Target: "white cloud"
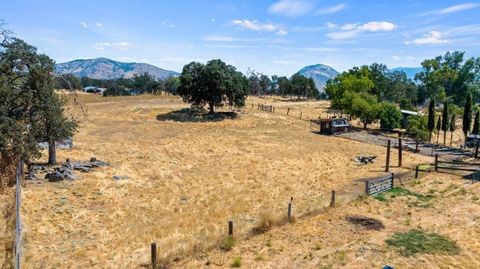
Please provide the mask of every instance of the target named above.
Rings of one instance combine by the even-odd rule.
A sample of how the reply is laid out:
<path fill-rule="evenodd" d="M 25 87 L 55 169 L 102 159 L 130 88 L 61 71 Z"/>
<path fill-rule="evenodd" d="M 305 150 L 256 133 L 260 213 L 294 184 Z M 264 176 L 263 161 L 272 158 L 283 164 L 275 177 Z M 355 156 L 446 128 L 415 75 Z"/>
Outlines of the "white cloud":
<path fill-rule="evenodd" d="M 430 31 L 430 32 L 426 34 L 421 38 L 415 39 L 412 41 L 405 41 L 404 43 L 408 45 L 409 44 L 423 45 L 434 44 L 441 44 L 448 43 L 449 41 L 441 38 L 445 35 L 441 32 L 437 31 Z"/>
<path fill-rule="evenodd" d="M 287 35 L 288 33 L 288 32 L 282 29 L 279 30 L 275 33 L 278 35 Z"/>
<path fill-rule="evenodd" d="M 224 42 L 232 42 L 236 40 L 235 38 L 230 36 L 216 35 L 207 35 L 206 37 L 205 35 L 203 39 L 207 41 Z"/>
<path fill-rule="evenodd" d="M 397 26 L 391 22 L 381 21 L 372 21 L 361 25 L 350 23 L 352 24 L 346 24 L 341 26 L 331 23 L 326 25 L 331 29 L 339 29 L 342 31 L 329 32 L 326 36 L 332 39 L 339 40 L 347 39 L 352 38 L 363 32 L 391 31 L 397 28 Z"/>
<path fill-rule="evenodd" d="M 439 10 L 436 12 L 434 13 L 441 14 L 447 14 L 462 11 L 472 9 L 480 6 L 480 4 L 478 3 L 462 3 L 464 4 L 460 4 L 452 6 Z"/>
<path fill-rule="evenodd" d="M 397 26 L 394 24 L 389 22 L 383 21 L 380 22 L 376 21 L 372 21 L 360 26 L 359 25 L 359 29 L 367 31 L 375 32 L 380 31 L 390 31 L 394 30 Z"/>
<path fill-rule="evenodd" d="M 327 24 L 326 22 L 327 28 L 332 29 L 338 28 L 338 25 L 335 24 L 331 22 L 327 22 Z"/>
<path fill-rule="evenodd" d="M 87 22 L 81 22 L 80 24 L 83 28 L 87 28 L 89 26 L 85 23 Z"/>
<path fill-rule="evenodd" d="M 324 8 L 323 8 L 317 11 L 316 14 L 320 15 L 327 14 L 333 14 L 338 12 L 346 8 L 347 5 L 344 3 L 333 6 Z"/>
<path fill-rule="evenodd" d="M 95 43 L 94 48 L 94 49 L 99 50 L 103 50 L 106 48 L 114 48 L 119 50 L 126 51 L 131 47 L 132 47 L 132 43 L 124 41 L 122 42 L 112 42 L 114 43 L 108 42 L 101 42 Z"/>
<path fill-rule="evenodd" d="M 407 55 L 406 60 L 415 60 L 416 58 L 412 56 L 408 56 Z"/>
<path fill-rule="evenodd" d="M 102 23 L 98 22 L 96 24 L 97 27 L 101 27 L 104 25 Z"/>
<path fill-rule="evenodd" d="M 353 30 L 357 28 L 357 24 L 346 24 L 342 26 L 339 28 L 342 30 L 350 31 Z"/>
<path fill-rule="evenodd" d="M 391 57 L 393 58 L 392 59 L 396 61 L 399 61 L 400 59 L 400 57 L 396 55 Z"/>
<path fill-rule="evenodd" d="M 308 0 L 281 0 L 269 6 L 268 12 L 283 15 L 289 17 L 296 17 L 304 15 L 312 11 L 315 6 L 313 2 Z"/>
<path fill-rule="evenodd" d="M 271 23 L 260 23 L 255 20 L 251 21 L 252 20 L 243 19 L 245 20 L 238 20 L 239 19 L 231 21 L 233 24 L 250 30 L 261 32 L 265 31 L 266 32 L 274 32 L 278 35 L 286 35 L 287 33 L 286 31 L 279 26 Z"/>

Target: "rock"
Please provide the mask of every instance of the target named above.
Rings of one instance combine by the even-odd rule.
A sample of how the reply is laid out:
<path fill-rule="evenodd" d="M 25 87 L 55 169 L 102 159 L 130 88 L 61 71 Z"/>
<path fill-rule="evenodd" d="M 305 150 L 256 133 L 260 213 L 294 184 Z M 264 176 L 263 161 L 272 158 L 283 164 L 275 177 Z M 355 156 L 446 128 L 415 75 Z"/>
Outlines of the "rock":
<path fill-rule="evenodd" d="M 57 172 L 50 172 L 52 173 L 47 173 L 44 178 L 49 180 L 49 182 L 59 182 L 65 180 L 64 176 L 61 173 Z"/>
<path fill-rule="evenodd" d="M 103 167 L 111 165 L 107 162 L 102 161 L 98 160 L 94 160 L 96 161 L 91 161 L 90 164 L 94 167 Z"/>
<path fill-rule="evenodd" d="M 359 163 L 363 164 L 374 163 L 377 156 L 365 156 L 359 155 L 361 156 L 357 156 L 354 160 Z"/>
<path fill-rule="evenodd" d="M 112 177 L 114 180 L 126 180 L 129 178 L 126 176 L 118 176 L 116 175 Z"/>

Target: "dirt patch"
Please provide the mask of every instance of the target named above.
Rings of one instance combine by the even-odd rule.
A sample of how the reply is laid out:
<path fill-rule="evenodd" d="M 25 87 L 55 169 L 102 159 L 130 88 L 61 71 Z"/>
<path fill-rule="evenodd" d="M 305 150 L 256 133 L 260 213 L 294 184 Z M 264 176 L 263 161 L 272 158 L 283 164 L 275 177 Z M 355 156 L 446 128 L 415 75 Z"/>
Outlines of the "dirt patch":
<path fill-rule="evenodd" d="M 367 217 L 361 216 L 347 216 L 345 220 L 357 226 L 360 226 L 368 230 L 372 230 L 379 231 L 384 229 L 385 227 L 383 223 L 379 220 Z"/>

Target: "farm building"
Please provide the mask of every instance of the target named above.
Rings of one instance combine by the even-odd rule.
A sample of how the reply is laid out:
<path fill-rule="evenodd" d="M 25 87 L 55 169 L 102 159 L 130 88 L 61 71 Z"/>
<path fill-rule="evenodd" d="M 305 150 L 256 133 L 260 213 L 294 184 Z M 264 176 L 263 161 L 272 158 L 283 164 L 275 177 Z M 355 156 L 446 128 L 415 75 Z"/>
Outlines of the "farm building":
<path fill-rule="evenodd" d="M 350 131 L 350 125 L 347 119 L 345 118 L 331 118 L 327 119 L 321 119 L 320 122 L 320 133 L 327 134 L 333 134 L 342 132 L 346 132 Z"/>
<path fill-rule="evenodd" d="M 401 124 L 401 126 L 404 130 L 405 129 L 408 127 L 408 121 L 409 117 L 414 116 L 421 116 L 424 114 L 421 112 L 406 110 L 401 110 L 402 116 L 403 116 Z"/>
<path fill-rule="evenodd" d="M 101 88 L 93 86 L 88 86 L 83 88 L 84 92 L 88 93 L 92 93 L 103 94 L 103 92 L 107 89 L 105 88 Z"/>

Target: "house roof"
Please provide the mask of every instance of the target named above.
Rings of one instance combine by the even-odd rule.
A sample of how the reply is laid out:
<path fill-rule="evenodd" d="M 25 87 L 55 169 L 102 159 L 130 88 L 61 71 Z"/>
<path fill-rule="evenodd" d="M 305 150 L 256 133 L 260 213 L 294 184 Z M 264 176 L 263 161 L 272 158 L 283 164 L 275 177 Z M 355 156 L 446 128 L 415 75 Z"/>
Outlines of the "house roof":
<path fill-rule="evenodd" d="M 415 115 L 420 115 L 420 116 L 424 114 L 421 112 L 406 110 L 400 110 L 402 114 Z"/>

